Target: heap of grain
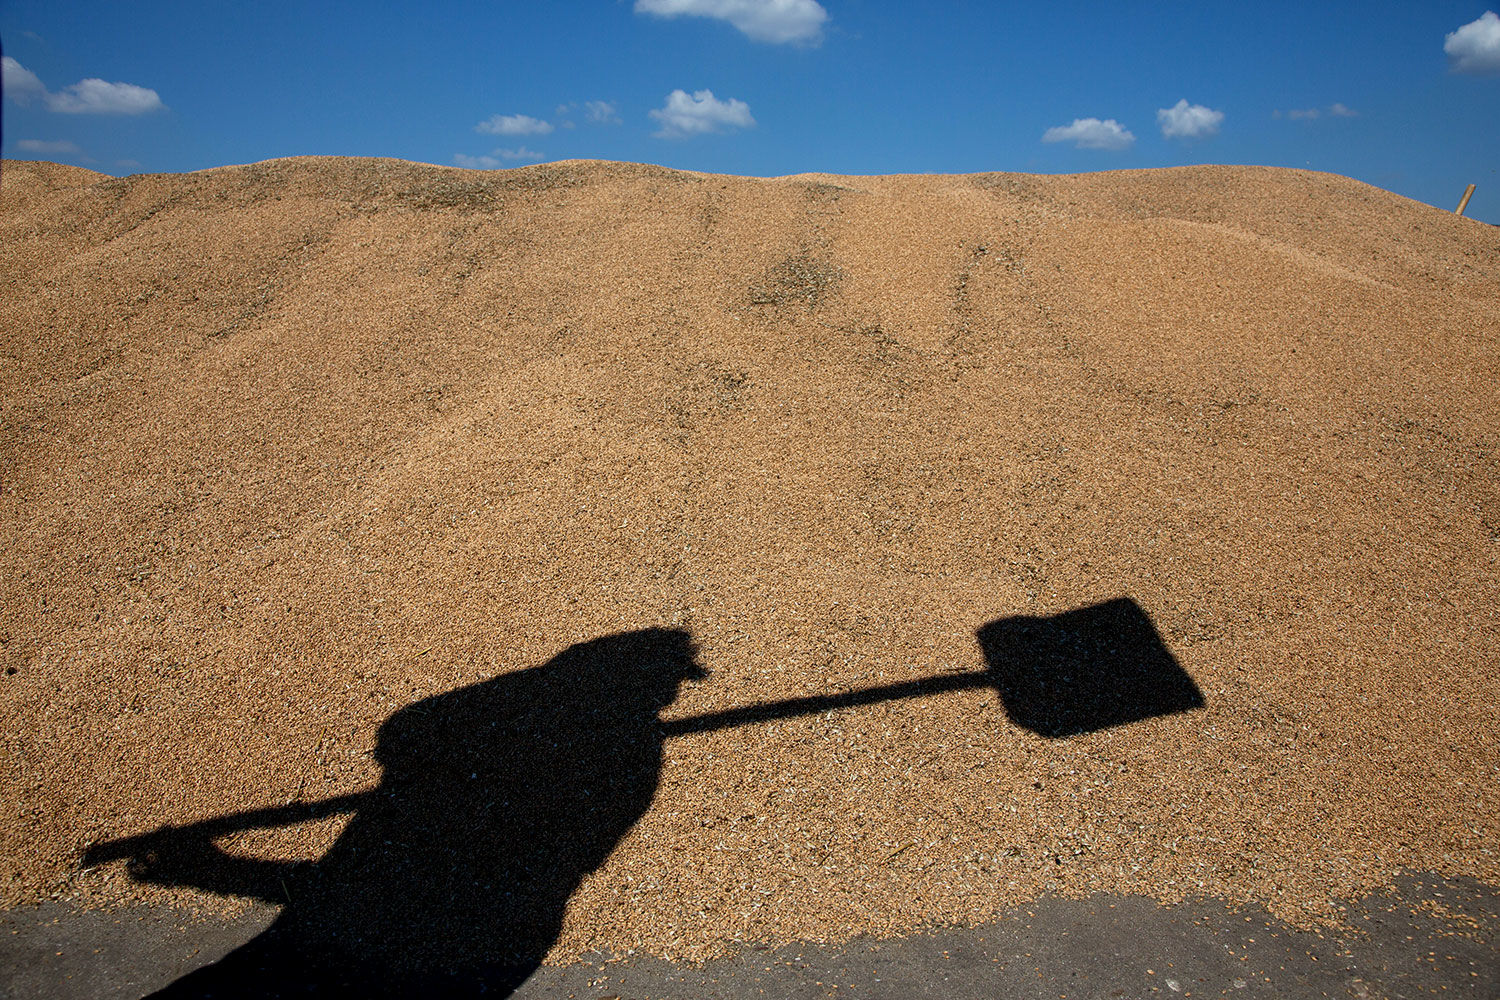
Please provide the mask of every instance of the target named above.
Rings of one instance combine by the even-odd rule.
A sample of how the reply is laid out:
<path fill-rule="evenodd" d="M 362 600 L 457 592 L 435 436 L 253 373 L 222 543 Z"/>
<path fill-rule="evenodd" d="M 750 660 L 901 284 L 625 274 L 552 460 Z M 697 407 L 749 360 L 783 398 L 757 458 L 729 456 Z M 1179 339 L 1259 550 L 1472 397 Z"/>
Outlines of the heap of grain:
<path fill-rule="evenodd" d="M 1500 416 L 1500 238 L 1496 230 L 1333 175 L 1254 168 L 1200 168 L 1091 175 L 744 179 L 584 161 L 487 174 L 375 160 L 296 159 L 175 176 L 108 177 L 47 164 L 6 162 L 0 199 L 0 770 L 4 905 L 63 895 L 95 906 L 130 897 L 228 906 L 220 897 L 151 887 L 116 865 L 80 868 L 86 845 L 207 817 L 355 792 L 379 783 L 378 729 L 404 705 L 546 663 L 580 642 L 656 626 L 687 632 L 709 678 L 684 688 L 665 719 L 983 668 L 976 630 L 997 618 L 1055 615 L 1124 596 L 1142 608 L 1205 701 L 1201 707 L 1053 740 L 1011 723 L 993 691 L 977 687 L 670 738 L 651 806 L 572 895 L 553 958 L 598 948 L 701 958 L 735 941 L 839 937 L 982 919 L 1038 894 L 1103 891 L 1255 900 L 1304 923 L 1406 867 L 1499 880 Z M 343 816 L 242 834 L 232 849 L 266 858 L 315 858 L 339 837 Z"/>

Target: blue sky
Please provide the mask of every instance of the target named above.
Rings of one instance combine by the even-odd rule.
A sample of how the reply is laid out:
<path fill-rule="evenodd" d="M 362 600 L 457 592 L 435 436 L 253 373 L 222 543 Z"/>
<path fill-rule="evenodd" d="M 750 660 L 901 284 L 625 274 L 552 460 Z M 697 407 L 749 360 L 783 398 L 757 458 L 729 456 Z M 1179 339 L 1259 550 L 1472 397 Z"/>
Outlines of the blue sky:
<path fill-rule="evenodd" d="M 563 158 L 617 159 L 733 174 L 963 172 L 998 170 L 1056 173 L 1203 163 L 1267 164 L 1336 171 L 1451 211 L 1469 181 L 1479 186 L 1466 214 L 1500 223 L 1500 4 L 1429 0 L 1419 3 L 913 3 L 890 0 L 599 0 L 570 2 L 234 4 L 4 0 L 0 20 L 5 55 L 4 156 L 75 163 L 110 173 L 180 171 L 301 154 L 388 156 L 449 165 L 510 166 Z"/>

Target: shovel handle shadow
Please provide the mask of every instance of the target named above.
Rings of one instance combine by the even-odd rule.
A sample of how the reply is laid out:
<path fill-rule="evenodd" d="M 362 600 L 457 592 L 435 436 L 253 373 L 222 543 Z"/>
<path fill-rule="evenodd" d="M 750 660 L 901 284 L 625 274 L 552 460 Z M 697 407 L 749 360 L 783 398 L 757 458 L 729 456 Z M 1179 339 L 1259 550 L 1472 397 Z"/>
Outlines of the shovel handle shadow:
<path fill-rule="evenodd" d="M 721 711 L 663 723 L 664 736 L 675 737 L 865 705 L 983 687 L 994 687 L 1012 722 L 1047 738 L 1063 738 L 1203 707 L 1202 693 L 1166 646 L 1146 612 L 1131 598 L 1120 598 L 1046 617 L 1018 616 L 999 619 L 979 628 L 977 636 L 988 667 L 984 672 L 948 674 L 836 694 L 818 695 Z"/>
<path fill-rule="evenodd" d="M 672 738 L 789 718 L 817 714 L 822 712 L 986 686 L 991 683 L 990 674 L 986 673 L 949 674 L 836 694 L 809 696 L 777 702 L 731 709 L 665 722 L 661 726 L 665 736 Z"/>

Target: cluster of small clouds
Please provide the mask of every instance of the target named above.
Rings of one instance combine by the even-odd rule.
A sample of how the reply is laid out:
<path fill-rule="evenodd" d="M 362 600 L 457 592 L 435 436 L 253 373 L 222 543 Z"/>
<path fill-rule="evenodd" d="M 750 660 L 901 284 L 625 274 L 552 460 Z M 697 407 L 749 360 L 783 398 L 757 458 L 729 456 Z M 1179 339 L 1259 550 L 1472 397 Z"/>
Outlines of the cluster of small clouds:
<path fill-rule="evenodd" d="M 0 57 L 0 88 L 7 99 L 21 106 L 37 105 L 48 112 L 72 115 L 140 115 L 162 110 L 166 107 L 155 90 L 124 82 L 110 82 L 97 78 L 86 78 L 56 91 L 48 89 L 38 76 L 10 56 Z M 19 151 L 44 156 L 74 157 L 90 163 L 95 162 L 72 140 L 19 139 L 15 145 Z M 116 164 L 125 167 L 139 167 L 139 163 L 130 159 Z"/>
<path fill-rule="evenodd" d="M 1075 148 L 1114 151 L 1127 150 L 1135 144 L 1136 136 L 1116 119 L 1076 118 L 1071 124 L 1047 129 L 1042 136 L 1043 143 L 1072 143 Z M 1180 99 L 1174 106 L 1156 110 L 1157 123 L 1165 139 L 1203 139 L 1217 134 L 1225 117 L 1225 112 Z"/>
<path fill-rule="evenodd" d="M 724 20 L 753 40 L 775 43 L 818 44 L 828 17 L 827 11 L 814 0 L 635 0 L 634 12 L 662 18 L 700 17 Z M 660 126 L 652 135 L 662 139 L 679 139 L 755 126 L 748 103 L 734 98 L 720 100 L 708 88 L 690 93 L 679 88 L 668 95 L 663 106 L 648 113 Z M 1456 72 L 1473 73 L 1500 72 L 1500 16 L 1491 11 L 1447 36 L 1444 47 Z M 1086 117 L 1045 130 L 1043 143 L 1069 143 L 1080 149 L 1119 151 L 1131 149 L 1137 140 L 1133 132 L 1115 118 Z M 1156 121 L 1164 139 L 1199 140 L 1218 135 L 1226 116 L 1223 111 L 1182 99 L 1170 107 L 1156 109 Z M 479 132 L 502 135 L 538 135 L 553 132 L 553 124 L 524 115 L 497 115 L 476 127 Z M 1291 109 L 1283 114 L 1291 120 L 1311 120 L 1323 117 L 1357 117 L 1357 112 L 1339 101 L 1324 108 Z M 606 102 L 586 102 L 585 119 L 592 124 L 619 124 L 616 106 Z M 489 157 L 460 157 L 461 165 L 500 164 L 496 157 L 519 160 L 521 151 L 498 150 Z M 557 114 L 570 114 L 578 105 L 561 105 Z"/>
<path fill-rule="evenodd" d="M 823 28 L 829 19 L 827 11 L 815 0 L 636 0 L 634 12 L 662 18 L 699 17 L 724 20 L 752 40 L 776 44 L 818 45 L 822 39 Z"/>
<path fill-rule="evenodd" d="M 691 93 L 678 89 L 668 94 L 661 108 L 650 110 L 649 115 L 659 126 L 652 136 L 664 139 L 680 139 L 755 126 L 755 121 L 746 102 L 736 99 L 720 100 L 708 88 Z M 522 114 L 494 116 L 477 124 L 474 130 L 483 134 L 510 136 L 533 136 L 550 134 L 557 128 L 550 122 Z M 498 148 L 485 155 L 455 154 L 455 164 L 472 169 L 499 169 L 509 162 L 541 160 L 544 155 L 523 145 L 514 149 Z M 556 110 L 559 115 L 570 114 L 581 108 L 586 122 L 593 125 L 617 125 L 622 123 L 617 105 L 611 102 L 589 101 L 559 105 Z M 560 122 L 565 129 L 575 127 L 570 119 Z"/>
<path fill-rule="evenodd" d="M 552 133 L 557 127 L 552 122 L 523 114 L 496 115 L 475 125 L 475 131 L 485 134 L 511 136 L 544 135 Z M 581 108 L 585 123 L 592 125 L 618 125 L 622 123 L 616 104 L 608 101 L 596 100 L 581 103 L 573 102 L 558 105 L 555 110 L 561 128 L 574 129 L 576 125 L 571 117 Z"/>
<path fill-rule="evenodd" d="M 665 19 L 691 17 L 723 20 L 752 40 L 776 44 L 816 45 L 821 42 L 829 14 L 817 0 L 635 0 L 634 13 Z M 680 88 L 669 93 L 663 106 L 648 113 L 660 125 L 652 136 L 662 139 L 678 139 L 751 127 L 756 124 L 747 102 L 732 98 L 722 101 L 708 88 L 690 93 Z M 1500 73 L 1500 16 L 1488 10 L 1481 17 L 1446 36 L 1444 48 L 1456 73 Z M 1133 148 L 1137 136 L 1115 118 L 1086 117 L 1046 129 L 1041 139 L 1045 144 L 1068 143 L 1079 149 L 1122 151 Z M 1172 106 L 1156 109 L 1156 121 L 1163 138 L 1171 140 L 1204 140 L 1220 133 L 1226 112 L 1182 99 Z M 551 133 L 552 124 L 522 115 L 497 116 L 479 126 L 479 131 L 507 135 L 530 135 Z M 1327 106 L 1274 112 L 1274 117 L 1302 120 L 1357 117 L 1359 113 L 1339 101 Z M 615 106 L 599 102 L 585 104 L 585 119 L 592 124 L 619 124 Z M 570 114 L 578 105 L 562 105 L 557 114 Z M 496 162 L 493 156 L 461 160 Z"/>
<path fill-rule="evenodd" d="M 660 19 L 701 18 L 723 21 L 755 42 L 812 46 L 820 44 L 830 14 L 817 0 L 634 0 L 634 13 Z M 665 140 L 676 140 L 755 127 L 756 123 L 747 102 L 735 98 L 719 99 L 711 89 L 694 90 L 675 89 L 667 95 L 662 106 L 647 113 L 657 126 L 651 136 Z M 479 134 L 515 137 L 548 135 L 559 129 L 576 129 L 576 115 L 587 125 L 604 126 L 624 124 L 617 103 L 601 100 L 558 104 L 554 111 L 555 122 L 523 114 L 497 114 L 474 126 Z M 455 164 L 471 169 L 495 169 L 515 161 L 541 159 L 543 155 L 523 145 L 515 149 L 501 148 L 484 155 L 456 154 Z"/>
<path fill-rule="evenodd" d="M 1500 74 L 1500 16 L 1493 11 L 1487 11 L 1474 21 L 1464 25 L 1445 36 L 1444 51 L 1449 58 L 1452 72 L 1477 75 Z"/>
<path fill-rule="evenodd" d="M 577 127 L 572 117 L 581 110 L 585 123 L 598 126 L 618 125 L 622 123 L 616 103 L 602 100 L 558 104 L 555 109 L 556 123 L 524 114 L 498 114 L 476 124 L 473 130 L 481 134 L 512 137 L 541 136 L 553 133 L 557 128 L 572 129 Z M 458 166 L 473 169 L 496 169 L 519 162 L 538 161 L 546 158 L 542 152 L 521 145 L 515 148 L 497 148 L 484 155 L 455 154 L 454 161 Z"/>
<path fill-rule="evenodd" d="M 166 109 L 156 90 L 122 82 L 109 82 L 96 78 L 87 78 L 55 92 L 49 90 L 36 75 L 9 56 L 0 58 L 0 82 L 7 97 L 24 106 L 38 101 L 47 111 L 66 114 L 104 114 L 137 115 Z"/>
<path fill-rule="evenodd" d="M 1075 148 L 1120 151 L 1131 148 L 1135 142 L 1135 135 L 1117 120 L 1089 117 L 1074 120 L 1071 124 L 1047 129 L 1042 138 L 1045 143 L 1071 142 Z M 1218 134 L 1225 117 L 1225 112 L 1180 99 L 1174 106 L 1157 110 L 1156 117 L 1162 136 L 1167 139 L 1195 140 L 1208 138 Z M 1294 109 L 1286 111 L 1276 110 L 1271 114 L 1275 119 L 1315 120 L 1325 116 L 1337 118 L 1355 118 L 1360 113 L 1339 101 L 1323 108 Z"/>

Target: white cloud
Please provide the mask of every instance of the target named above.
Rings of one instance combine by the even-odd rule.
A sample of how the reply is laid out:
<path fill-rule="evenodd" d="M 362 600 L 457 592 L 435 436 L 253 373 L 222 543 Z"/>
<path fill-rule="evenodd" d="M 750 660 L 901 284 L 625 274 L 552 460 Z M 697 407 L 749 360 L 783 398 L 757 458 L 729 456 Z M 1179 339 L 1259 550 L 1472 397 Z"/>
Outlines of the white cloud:
<path fill-rule="evenodd" d="M 1134 144 L 1135 136 L 1114 119 L 1102 120 L 1092 118 L 1076 119 L 1071 125 L 1052 127 L 1044 133 L 1042 141 L 1048 143 L 1071 142 L 1081 149 L 1125 150 Z"/>
<path fill-rule="evenodd" d="M 486 134 L 501 135 L 538 135 L 551 133 L 555 128 L 548 122 L 522 114 L 515 115 L 496 115 L 485 121 L 478 123 L 475 127 L 475 131 Z"/>
<path fill-rule="evenodd" d="M 18 103 L 25 104 L 37 96 L 46 95 L 46 89 L 37 76 L 10 57 L 0 57 L 0 83 L 7 97 Z"/>
<path fill-rule="evenodd" d="M 636 0 L 634 11 L 664 18 L 691 16 L 714 18 L 726 21 L 753 40 L 774 43 L 793 43 L 816 44 L 821 41 L 823 25 L 830 19 L 827 11 L 815 0 Z"/>
<path fill-rule="evenodd" d="M 1464 25 L 1445 36 L 1444 51 L 1449 56 L 1451 69 L 1455 72 L 1480 75 L 1485 74 L 1500 73 L 1500 16 L 1493 11 L 1487 11 L 1476 20 Z"/>
<path fill-rule="evenodd" d="M 1321 115 L 1320 109 L 1315 108 L 1308 109 L 1292 109 L 1287 112 L 1287 117 L 1292 120 L 1313 120 L 1318 119 Z"/>
<path fill-rule="evenodd" d="M 683 138 L 688 136 L 754 126 L 755 122 L 746 103 L 735 99 L 724 101 L 717 100 L 711 90 L 699 90 L 690 95 L 678 88 L 669 95 L 663 108 L 650 111 L 650 116 L 660 122 L 662 127 L 652 135 L 659 138 Z"/>
<path fill-rule="evenodd" d="M 133 115 L 162 110 L 165 106 L 155 90 L 121 82 L 112 83 L 96 78 L 84 79 L 58 92 L 49 92 L 37 76 L 10 57 L 2 57 L 0 61 L 3 77 L 0 82 L 9 97 L 19 103 L 26 103 L 39 96 L 46 110 L 58 113 L 81 114 L 112 114 Z"/>
<path fill-rule="evenodd" d="M 504 160 L 516 161 L 523 160 L 540 160 L 544 158 L 544 154 L 527 148 L 524 145 L 515 149 L 496 149 L 492 151 L 492 155 L 497 156 Z"/>
<path fill-rule="evenodd" d="M 1165 138 L 1200 138 L 1217 134 L 1225 116 L 1222 111 L 1214 110 L 1202 105 L 1190 105 L 1185 98 L 1170 108 L 1157 109 L 1157 121 Z"/>
<path fill-rule="evenodd" d="M 24 139 L 17 142 L 17 147 L 22 151 L 41 154 L 64 155 L 79 155 L 83 151 L 74 143 L 66 140 L 52 141 L 29 139 Z"/>
<path fill-rule="evenodd" d="M 1359 113 L 1340 102 L 1336 102 L 1328 108 L 1329 114 L 1335 117 L 1357 117 Z"/>
<path fill-rule="evenodd" d="M 46 108 L 52 112 L 75 114 L 111 114 L 134 115 L 160 110 L 165 107 L 156 91 L 128 83 L 109 82 L 95 77 L 80 81 L 56 93 L 47 94 L 45 100 Z"/>
<path fill-rule="evenodd" d="M 615 103 L 606 101 L 588 101 L 584 103 L 585 119 L 589 124 L 604 125 L 617 125 L 622 123 L 618 113 L 618 108 Z"/>

